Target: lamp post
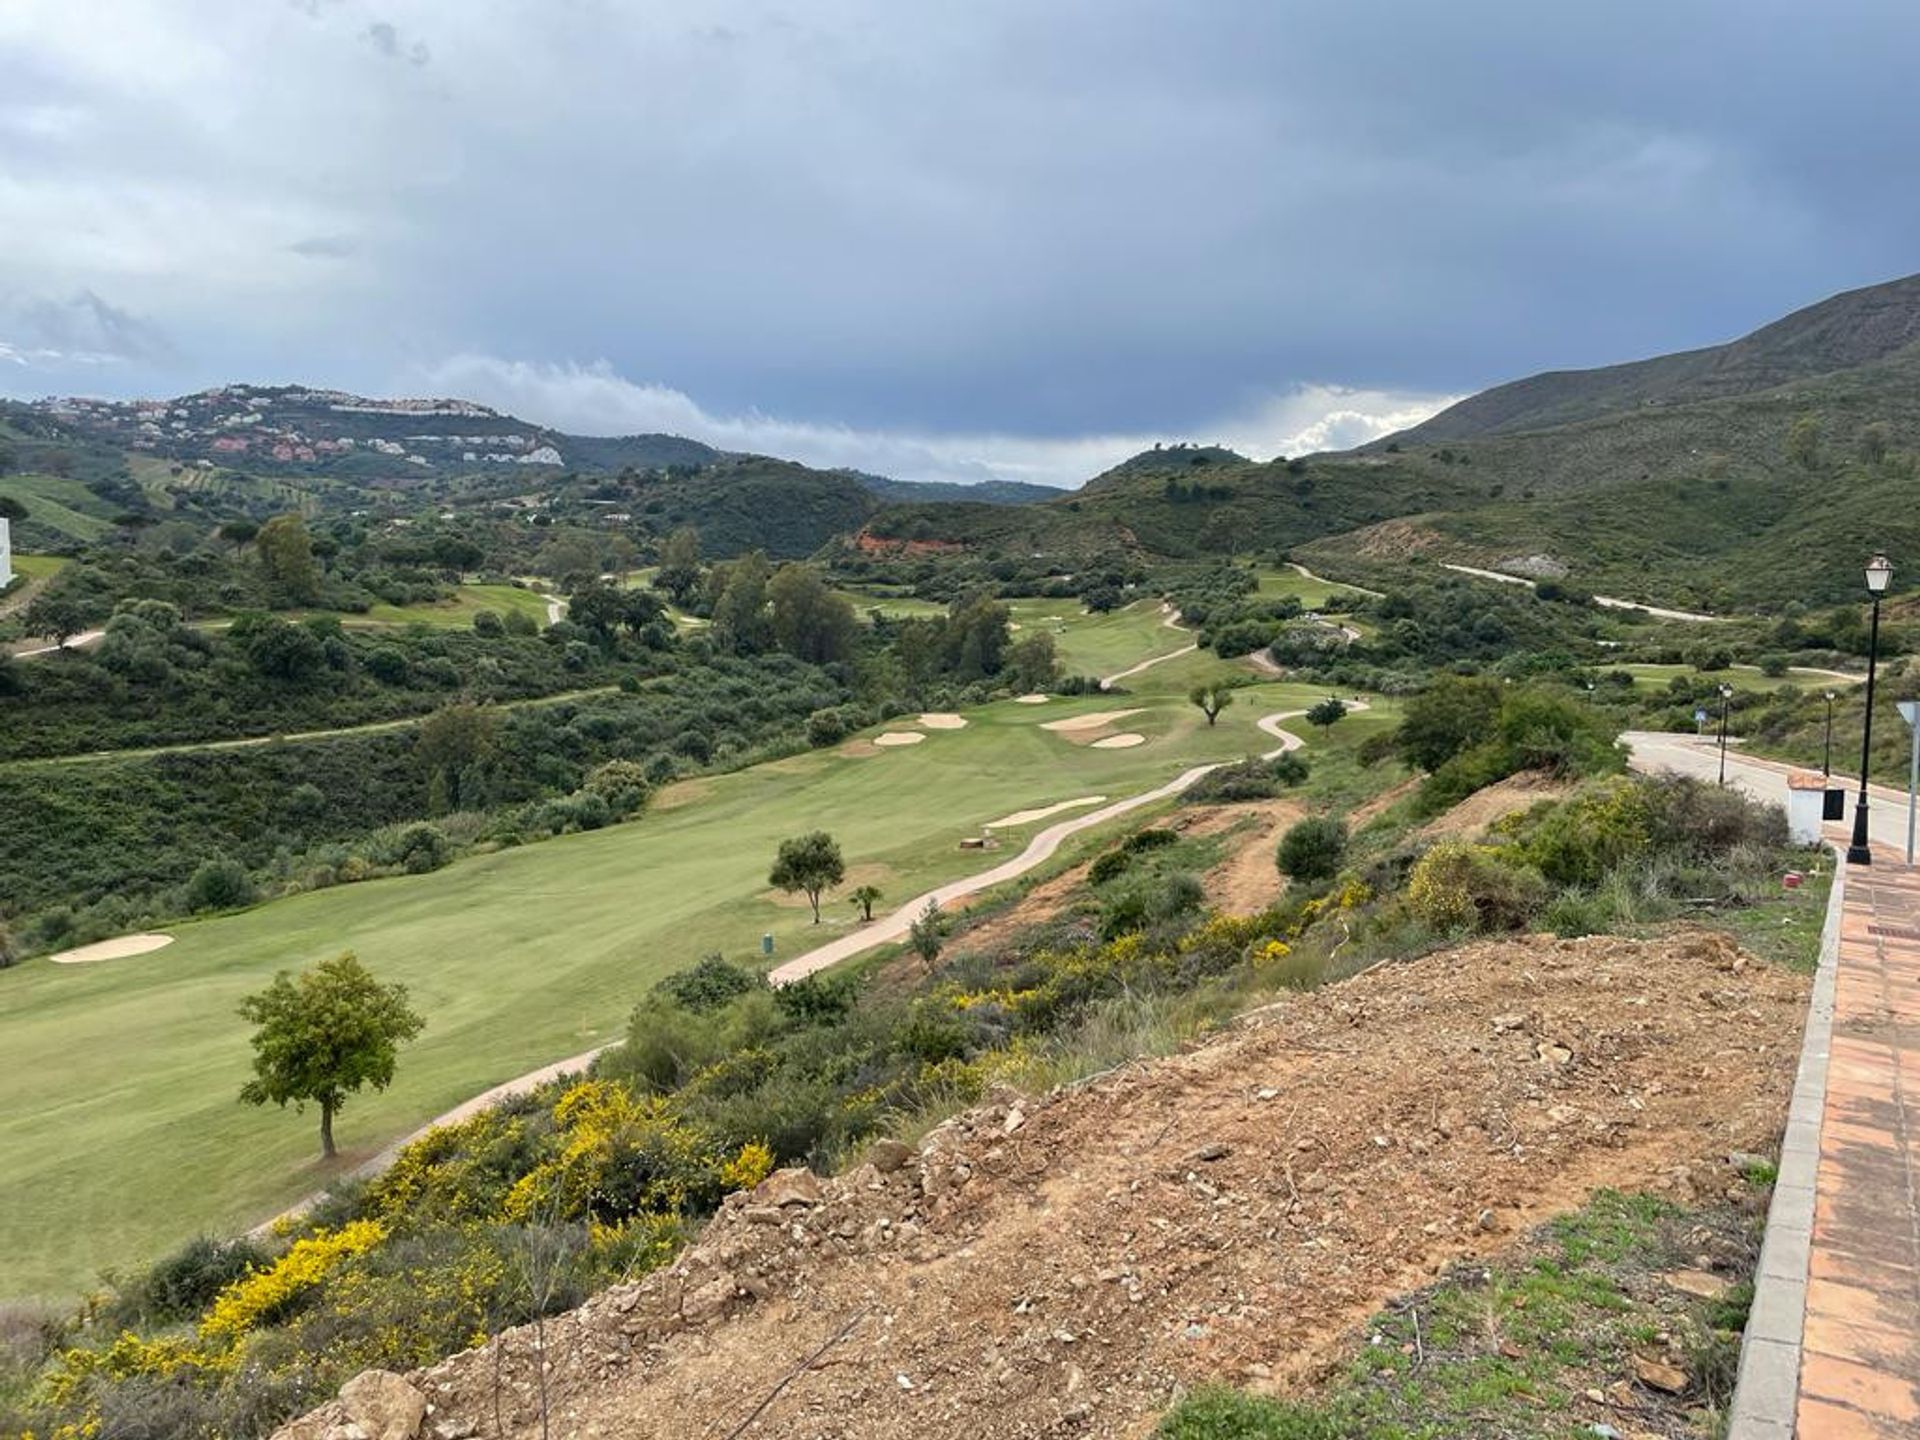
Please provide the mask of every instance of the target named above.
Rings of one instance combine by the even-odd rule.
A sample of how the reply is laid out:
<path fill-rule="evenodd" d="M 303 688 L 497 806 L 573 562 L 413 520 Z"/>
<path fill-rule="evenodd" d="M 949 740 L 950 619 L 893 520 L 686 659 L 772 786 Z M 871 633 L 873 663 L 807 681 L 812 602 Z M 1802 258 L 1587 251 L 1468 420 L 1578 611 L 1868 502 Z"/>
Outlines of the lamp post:
<path fill-rule="evenodd" d="M 1888 588 L 1892 572 L 1891 564 L 1883 554 L 1875 554 L 1866 568 L 1867 586 L 1872 599 L 1868 671 L 1864 711 L 1860 787 L 1856 801 L 1851 843 L 1846 854 L 1849 864 L 1868 865 L 1872 863 L 1869 826 L 1869 778 L 1873 705 L 1877 660 L 1877 643 L 1881 598 Z"/>
<path fill-rule="evenodd" d="M 1719 721 L 1719 771 L 1718 782 L 1723 788 L 1726 782 L 1726 761 L 1728 713 L 1733 689 L 1730 684 L 1722 683 L 1718 686 L 1721 703 Z"/>
<path fill-rule="evenodd" d="M 1587 700 L 1590 706 L 1594 703 L 1595 698 L 1596 684 L 1592 679 L 1588 679 L 1585 683 L 1585 688 Z"/>
<path fill-rule="evenodd" d="M 1826 704 L 1825 733 L 1823 767 L 1823 779 L 1831 780 L 1832 732 L 1833 707 L 1836 697 L 1836 692 L 1830 689 L 1823 694 Z"/>

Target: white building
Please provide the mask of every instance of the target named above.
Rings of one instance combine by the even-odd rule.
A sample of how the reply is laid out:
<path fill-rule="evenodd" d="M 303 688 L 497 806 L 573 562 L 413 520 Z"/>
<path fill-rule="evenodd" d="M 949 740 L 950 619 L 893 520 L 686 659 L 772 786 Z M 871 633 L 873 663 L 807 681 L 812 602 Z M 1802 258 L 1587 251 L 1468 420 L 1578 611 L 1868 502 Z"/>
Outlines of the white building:
<path fill-rule="evenodd" d="M 6 518 L 0 518 L 0 590 L 4 590 L 14 579 L 11 554 L 10 523 Z"/>

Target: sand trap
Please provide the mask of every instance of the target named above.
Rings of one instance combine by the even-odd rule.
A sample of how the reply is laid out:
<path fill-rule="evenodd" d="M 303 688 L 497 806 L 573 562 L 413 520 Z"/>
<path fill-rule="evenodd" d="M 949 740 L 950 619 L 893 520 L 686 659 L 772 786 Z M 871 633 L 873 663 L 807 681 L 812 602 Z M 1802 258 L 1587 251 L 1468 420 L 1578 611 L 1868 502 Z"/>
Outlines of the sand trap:
<path fill-rule="evenodd" d="M 155 951 L 173 943 L 173 937 L 165 934 L 145 933 L 120 937 L 60 952 L 49 957 L 56 964 L 83 964 L 125 958 Z"/>
<path fill-rule="evenodd" d="M 1100 728 L 1143 712 L 1141 708 L 1096 712 L 1043 723 L 1041 728 L 1058 733 L 1070 733 Z"/>
<path fill-rule="evenodd" d="M 873 744 L 883 747 L 894 747 L 914 745 L 922 742 L 927 738 L 924 732 L 885 732 L 874 738 Z"/>
<path fill-rule="evenodd" d="M 918 723 L 929 730 L 958 730 L 966 727 L 969 721 L 957 714 L 944 712 L 922 713 L 918 718 Z"/>
<path fill-rule="evenodd" d="M 1107 798 L 1104 794 L 1068 800 L 1044 807 L 1019 811 L 986 824 L 983 828 L 987 829 L 1013 827 L 1034 823 L 1073 809 L 1104 803 Z"/>
<path fill-rule="evenodd" d="M 1045 694 L 1037 693 L 1032 693 L 1015 697 L 1015 703 L 1026 705 L 1033 705 L 1049 703 L 1051 697 Z"/>
<path fill-rule="evenodd" d="M 1132 748 L 1146 743 L 1146 738 L 1143 734 L 1129 732 L 1107 736 L 1092 742 L 1093 748 L 1114 749 Z"/>

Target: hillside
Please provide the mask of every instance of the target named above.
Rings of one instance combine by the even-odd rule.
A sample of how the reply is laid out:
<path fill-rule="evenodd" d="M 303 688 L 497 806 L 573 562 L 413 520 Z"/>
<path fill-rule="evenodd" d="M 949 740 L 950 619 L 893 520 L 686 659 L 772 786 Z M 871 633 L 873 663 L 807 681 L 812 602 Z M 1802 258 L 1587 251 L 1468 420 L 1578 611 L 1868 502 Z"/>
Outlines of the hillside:
<path fill-rule="evenodd" d="M 1545 373 L 1489 389 L 1457 403 L 1422 424 L 1366 448 L 1376 451 L 1396 442 L 1405 447 L 1555 427 L 1652 406 L 1672 406 L 1744 395 L 1867 365 L 1893 355 L 1920 340 L 1920 275 L 1842 293 L 1800 310 L 1727 344 L 1615 366 Z"/>
<path fill-rule="evenodd" d="M 1283 1001 L 1182 1057 L 1124 1065 L 1095 1081 L 1035 1099 L 1006 1094 L 936 1127 L 917 1148 L 883 1141 L 865 1165 L 829 1182 L 791 1169 L 728 1201 L 701 1240 L 667 1269 L 534 1330 L 530 1326 L 413 1376 L 444 1434 L 664 1434 L 696 1415 L 714 1432 L 860 1437 L 1142 1435 L 1173 1397 L 1200 1383 L 1309 1383 L 1352 1342 L 1352 1328 L 1449 1265 L 1500 1256 L 1523 1230 L 1605 1189 L 1659 1188 L 1680 1201 L 1712 1186 L 1726 1155 L 1770 1142 L 1790 1083 L 1803 980 L 1747 961 L 1720 937 L 1676 935 L 1657 940 L 1505 941 L 1457 948 Z M 359 1412 L 336 1403 L 278 1433 L 303 1440 Z M 550 1374 L 541 1388 L 530 1379 L 545 1354 Z"/>

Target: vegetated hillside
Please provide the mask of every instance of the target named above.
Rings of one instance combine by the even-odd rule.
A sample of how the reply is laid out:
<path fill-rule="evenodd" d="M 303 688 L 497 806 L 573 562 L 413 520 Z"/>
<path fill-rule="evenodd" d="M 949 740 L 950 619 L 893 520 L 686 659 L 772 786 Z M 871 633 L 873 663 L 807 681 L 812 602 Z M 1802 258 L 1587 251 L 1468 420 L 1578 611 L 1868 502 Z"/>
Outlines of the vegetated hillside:
<path fill-rule="evenodd" d="M 882 508 L 846 545 L 865 553 L 970 551 L 992 556 L 1018 557 L 1041 556 L 1074 559 L 1140 548 L 1133 534 L 1121 520 L 1069 497 L 1037 505 L 1012 506 L 972 503 L 896 504 Z"/>
<path fill-rule="evenodd" d="M 1920 342 L 1920 275 L 1842 293 L 1804 308 L 1728 344 L 1607 367 L 1544 373 L 1477 393 L 1391 439 L 1406 447 L 1553 427 L 1650 406 L 1666 406 L 1743 395 L 1870 364 Z"/>
<path fill-rule="evenodd" d="M 1858 597 L 1860 566 L 1873 550 L 1912 554 L 1920 543 L 1920 516 L 1911 508 L 1920 444 L 1920 345 L 1866 365 L 1740 396 L 1640 408 L 1542 430 L 1501 434 L 1414 453 L 1403 440 L 1398 451 L 1315 460 L 1336 476 L 1358 477 L 1379 463 L 1465 478 L 1468 500 L 1421 514 L 1413 526 L 1401 522 L 1314 546 L 1310 557 L 1336 566 L 1343 557 L 1425 551 L 1443 559 L 1571 579 L 1611 594 L 1712 609 L 1776 608 L 1792 602 L 1826 603 Z"/>
<path fill-rule="evenodd" d="M 629 471 L 593 487 L 617 521 L 660 536 L 685 525 L 698 529 L 704 554 L 718 559 L 762 548 L 775 559 L 809 556 L 837 536 L 857 531 L 880 506 L 878 499 L 849 472 L 817 470 L 794 462 L 757 456 L 728 456 L 696 469 L 675 468 L 645 472 Z"/>
<path fill-rule="evenodd" d="M 975 503 L 999 505 L 1028 505 L 1059 498 L 1063 492 L 1057 487 L 1018 481 L 993 480 L 970 484 L 953 482 L 904 480 L 854 471 L 849 473 L 881 501 L 905 503 Z"/>

